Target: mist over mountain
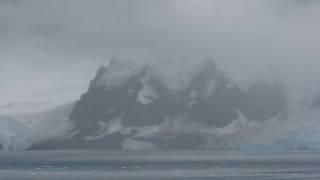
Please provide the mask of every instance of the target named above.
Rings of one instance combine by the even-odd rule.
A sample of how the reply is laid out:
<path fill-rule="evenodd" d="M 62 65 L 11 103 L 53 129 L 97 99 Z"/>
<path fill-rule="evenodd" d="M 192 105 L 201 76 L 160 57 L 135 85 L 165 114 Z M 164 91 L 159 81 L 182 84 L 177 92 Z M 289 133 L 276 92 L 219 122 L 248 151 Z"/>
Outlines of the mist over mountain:
<path fill-rule="evenodd" d="M 267 81 L 258 81 L 245 84 L 235 81 L 217 67 L 213 60 L 209 59 L 193 64 L 166 64 L 154 64 L 115 59 L 107 65 L 100 67 L 95 76 L 90 82 L 88 89 L 77 102 L 56 108 L 47 112 L 26 114 L 16 114 L 14 118 L 3 117 L 2 127 L 6 130 L 0 131 L 0 141 L 4 150 L 14 150 L 29 149 L 33 150 L 56 149 L 113 149 L 134 150 L 167 149 L 205 149 L 226 150 L 237 149 L 241 150 L 250 149 L 318 149 L 317 133 L 308 138 L 308 132 L 316 131 L 317 123 L 317 98 L 314 98 L 313 105 L 304 105 L 297 111 L 290 110 L 290 97 L 283 83 L 279 80 Z M 310 141 L 305 141 L 306 136 Z"/>
<path fill-rule="evenodd" d="M 189 148 L 244 149 L 248 148 L 275 149 L 318 148 L 318 114 L 320 87 L 319 74 L 320 18 L 320 3 L 315 0 L 241 0 L 237 1 L 221 0 L 95 0 L 91 1 L 83 0 L 56 1 L 46 0 L 2 0 L 0 4 L 0 113 L 1 117 L 0 144 L 5 149 L 46 148 L 80 148 L 84 147 L 105 148 L 107 143 L 112 148 L 135 149 L 136 145 L 147 148 Z M 94 79 L 95 72 L 100 65 L 104 65 Z M 115 57 L 121 59 L 111 63 L 109 60 Z M 189 139 L 200 144 L 188 144 Z M 214 61 L 204 61 L 210 56 Z M 88 89 L 88 83 L 91 79 L 91 84 Z"/>
<path fill-rule="evenodd" d="M 316 93 L 320 83 L 317 78 L 319 63 L 319 53 L 318 48 L 320 40 L 318 34 L 320 28 L 319 19 L 320 6 L 317 1 L 309 0 L 264 0 L 260 1 L 250 0 L 235 1 L 213 0 L 165 0 L 159 1 L 139 0 L 133 2 L 129 0 L 92 1 L 80 0 L 74 0 L 59 2 L 47 0 L 14 0 L 12 1 L 0 1 L 0 81 L 3 86 L 1 92 L 0 112 L 10 114 L 20 111 L 33 112 L 46 109 L 75 100 L 85 89 L 87 84 L 97 68 L 113 57 L 118 57 L 125 59 L 162 62 L 179 61 L 186 64 L 192 61 L 213 57 L 220 68 L 235 79 L 244 80 L 254 78 L 260 79 L 280 77 L 293 93 L 300 93 L 296 96 L 309 95 Z M 31 104 L 26 109 L 21 108 L 21 104 Z"/>
<path fill-rule="evenodd" d="M 267 121 L 271 119 L 287 120 L 287 100 L 285 88 L 278 82 L 258 82 L 245 89 L 239 87 L 220 70 L 216 66 L 212 60 L 204 61 L 191 68 L 175 67 L 172 75 L 169 70 L 150 64 L 134 64 L 130 61 L 113 60 L 107 67 L 101 67 L 92 81 L 87 92 L 82 95 L 80 100 L 76 102 L 73 110 L 70 115 L 70 120 L 73 124 L 73 130 L 64 138 L 41 143 L 32 147 L 36 149 L 97 149 L 153 149 L 157 148 L 164 149 L 207 149 L 207 142 L 215 136 L 219 139 L 219 133 L 228 134 L 238 131 L 236 123 L 244 116 L 247 121 L 260 122 Z"/>

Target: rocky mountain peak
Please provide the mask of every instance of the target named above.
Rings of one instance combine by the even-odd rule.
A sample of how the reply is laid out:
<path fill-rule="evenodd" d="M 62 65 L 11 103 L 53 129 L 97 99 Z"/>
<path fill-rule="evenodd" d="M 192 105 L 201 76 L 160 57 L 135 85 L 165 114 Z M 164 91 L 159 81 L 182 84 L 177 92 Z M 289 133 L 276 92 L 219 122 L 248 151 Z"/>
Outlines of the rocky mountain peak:
<path fill-rule="evenodd" d="M 80 100 L 76 102 L 73 110 L 70 115 L 70 119 L 74 124 L 74 134 L 67 139 L 58 142 L 59 146 L 77 148 L 89 147 L 94 148 L 120 148 L 131 147 L 132 143 L 143 144 L 147 147 L 164 148 L 177 148 L 190 149 L 203 148 L 207 140 L 207 134 L 214 133 L 204 129 L 226 128 L 226 132 L 233 131 L 229 129 L 239 117 L 240 113 L 250 121 L 262 121 L 277 117 L 286 112 L 286 95 L 281 86 L 263 83 L 255 84 L 246 91 L 241 90 L 224 72 L 218 69 L 213 61 L 206 61 L 192 72 L 186 71 L 176 67 L 177 73 L 167 69 L 160 70 L 155 66 L 125 61 L 113 61 L 106 67 L 102 66 L 97 72 L 95 78 L 91 81 L 89 90 L 81 96 Z M 178 82 L 179 88 L 172 86 L 172 82 Z"/>

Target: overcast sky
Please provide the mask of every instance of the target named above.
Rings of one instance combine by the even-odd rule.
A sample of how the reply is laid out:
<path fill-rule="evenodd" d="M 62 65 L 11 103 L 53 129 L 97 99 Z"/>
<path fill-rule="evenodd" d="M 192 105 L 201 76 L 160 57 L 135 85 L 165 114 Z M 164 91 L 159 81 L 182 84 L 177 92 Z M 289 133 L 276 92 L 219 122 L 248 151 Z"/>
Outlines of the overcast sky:
<path fill-rule="evenodd" d="M 320 3 L 316 0 L 65 0 L 0 0 L 0 112 L 4 112 L 20 103 L 22 109 L 27 107 L 22 103 L 31 104 L 28 108 L 48 107 L 77 99 L 84 91 L 99 65 L 104 64 L 112 57 L 128 58 L 136 60 L 159 61 L 166 62 L 176 60 L 188 62 L 211 57 L 226 71 L 235 78 L 251 76 L 276 76 L 282 78 L 294 87 L 311 90 L 320 83 L 318 79 L 320 64 Z"/>

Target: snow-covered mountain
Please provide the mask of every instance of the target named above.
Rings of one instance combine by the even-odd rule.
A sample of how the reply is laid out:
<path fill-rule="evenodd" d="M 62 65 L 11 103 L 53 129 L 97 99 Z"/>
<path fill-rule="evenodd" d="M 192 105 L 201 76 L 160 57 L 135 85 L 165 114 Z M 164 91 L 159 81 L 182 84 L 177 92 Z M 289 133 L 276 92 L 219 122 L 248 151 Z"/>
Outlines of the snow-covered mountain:
<path fill-rule="evenodd" d="M 197 149 L 206 148 L 208 142 L 235 131 L 244 124 L 251 122 L 259 122 L 274 119 L 286 119 L 287 109 L 287 99 L 285 90 L 280 83 L 256 83 L 245 89 L 241 88 L 216 67 L 213 61 L 209 60 L 189 68 L 169 68 L 160 70 L 157 66 L 117 60 L 112 62 L 106 67 L 101 67 L 91 82 L 88 90 L 75 105 L 70 115 L 70 121 L 74 124 L 73 129 L 67 136 L 58 138 L 33 145 L 30 149 L 152 149 L 156 148 L 165 149 Z"/>

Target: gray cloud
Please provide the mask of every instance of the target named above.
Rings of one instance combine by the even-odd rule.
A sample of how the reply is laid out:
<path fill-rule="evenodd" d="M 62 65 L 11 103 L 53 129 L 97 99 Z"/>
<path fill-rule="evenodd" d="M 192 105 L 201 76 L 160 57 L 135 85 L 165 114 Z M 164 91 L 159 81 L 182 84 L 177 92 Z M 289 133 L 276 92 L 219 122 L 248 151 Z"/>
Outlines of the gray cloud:
<path fill-rule="evenodd" d="M 235 78 L 248 75 L 273 76 L 281 77 L 293 87 L 304 87 L 301 91 L 314 89 L 315 84 L 320 83 L 317 79 L 320 53 L 318 49 L 320 42 L 319 2 L 315 0 L 245 0 L 241 1 L 231 0 L 94 0 L 74 0 L 62 1 L 40 0 L 0 0 L 0 82 L 4 87 L 0 92 L 3 104 L 21 99 L 28 101 L 57 101 L 56 104 L 74 99 L 85 89 L 89 79 L 93 76 L 95 69 L 112 57 L 117 56 L 125 58 L 160 61 L 187 60 L 196 61 L 207 57 L 211 57 Z M 33 95 L 40 93 L 44 94 L 43 98 Z M 71 92 L 66 93 L 62 89 L 67 89 Z"/>

